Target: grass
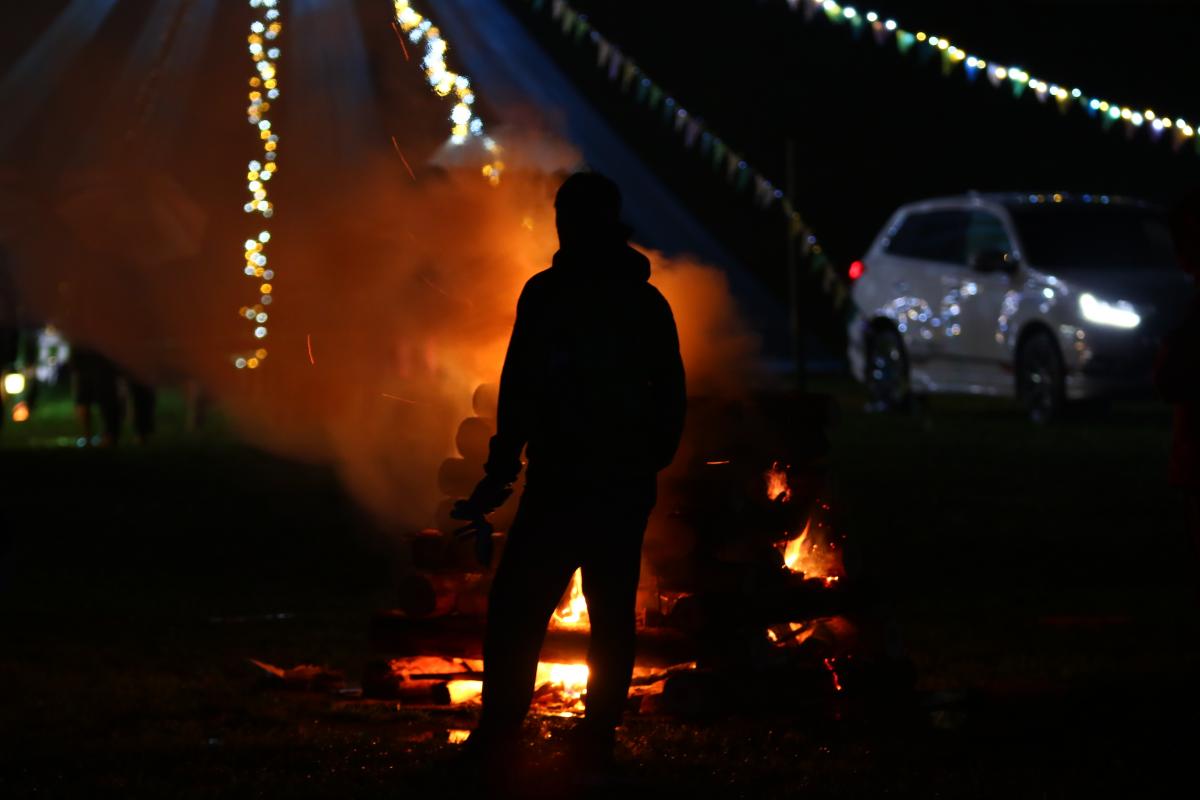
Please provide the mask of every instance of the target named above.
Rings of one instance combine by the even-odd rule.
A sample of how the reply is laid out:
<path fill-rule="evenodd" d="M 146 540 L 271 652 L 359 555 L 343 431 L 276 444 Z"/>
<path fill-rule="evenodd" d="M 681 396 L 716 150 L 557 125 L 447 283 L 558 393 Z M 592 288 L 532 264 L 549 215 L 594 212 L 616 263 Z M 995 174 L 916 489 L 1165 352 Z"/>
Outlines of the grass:
<path fill-rule="evenodd" d="M 1197 722 L 1196 561 L 1184 532 L 1177 499 L 1164 482 L 1169 416 L 1154 404 L 1131 404 L 1048 428 L 1032 428 L 1006 403 L 977 399 L 935 400 L 921 416 L 864 415 L 856 388 L 834 380 L 819 388 L 836 396 L 843 413 L 833 432 L 838 503 L 865 573 L 876 581 L 919 674 L 920 704 L 716 720 L 631 719 L 622 736 L 622 784 L 596 796 L 855 797 L 881 795 L 1037 797 L 1145 793 L 1191 761 L 1175 728 Z M 369 651 L 365 633 L 370 612 L 390 603 L 389 543 L 371 530 L 326 468 L 287 463 L 238 444 L 219 425 L 200 435 L 183 431 L 181 401 L 164 396 L 161 437 L 148 448 L 73 448 L 69 405 L 52 400 L 27 427 L 7 426 L 0 436 L 0 641 L 0 684 L 6 691 L 0 722 L 0 794 L 15 796 L 284 797 L 457 796 L 467 788 L 453 770 L 446 729 L 471 726 L 470 715 L 398 709 L 393 705 L 269 690 L 247 660 L 334 665 L 354 679 Z M 550 718 L 531 726 L 550 746 L 536 748 L 534 793 L 551 797 L 563 791 L 553 744 L 564 723 Z"/>

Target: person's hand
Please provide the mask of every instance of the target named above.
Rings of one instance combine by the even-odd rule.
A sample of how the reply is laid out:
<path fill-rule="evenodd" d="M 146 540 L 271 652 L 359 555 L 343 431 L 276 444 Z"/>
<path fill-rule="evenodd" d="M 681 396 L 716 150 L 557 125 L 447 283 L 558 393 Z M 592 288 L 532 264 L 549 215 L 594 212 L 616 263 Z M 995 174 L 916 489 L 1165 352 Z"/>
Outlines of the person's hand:
<path fill-rule="evenodd" d="M 455 519 L 464 521 L 468 523 L 455 531 L 455 536 L 461 539 L 474 538 L 476 558 L 484 567 L 490 566 L 493 553 L 492 535 L 494 528 L 485 517 L 504 503 L 512 493 L 511 486 L 500 482 L 486 475 L 476 487 L 469 498 L 457 501 L 450 512 L 450 516 Z"/>

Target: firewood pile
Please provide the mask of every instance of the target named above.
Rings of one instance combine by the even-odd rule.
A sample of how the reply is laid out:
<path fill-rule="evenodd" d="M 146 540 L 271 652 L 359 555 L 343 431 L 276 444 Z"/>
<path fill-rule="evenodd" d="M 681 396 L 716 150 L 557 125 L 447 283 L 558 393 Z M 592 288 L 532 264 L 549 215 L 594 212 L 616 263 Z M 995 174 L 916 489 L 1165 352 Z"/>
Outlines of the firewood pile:
<path fill-rule="evenodd" d="M 876 602 L 847 574 L 844 539 L 832 504 L 826 433 L 833 412 L 827 399 L 811 396 L 777 395 L 734 404 L 692 399 L 684 443 L 673 467 L 660 477 L 659 503 L 647 529 L 639 594 L 638 669 L 642 676 L 632 693 L 645 711 L 711 711 L 727 707 L 753 708 L 836 697 L 852 691 L 894 690 L 911 684 L 911 670 L 888 651 L 870 617 Z M 454 678 L 435 674 L 436 685 L 465 678 L 478 682 L 490 574 L 475 561 L 473 545 L 453 536 L 462 523 L 448 516 L 454 501 L 469 494 L 481 474 L 495 420 L 495 388 L 485 384 L 474 393 L 474 415 L 462 421 L 455 438 L 459 456 L 445 460 L 437 481 L 445 497 L 433 516 L 433 526 L 406 537 L 413 569 L 398 580 L 396 607 L 376 614 L 372 627 L 373 647 L 385 659 L 370 666 L 363 690 L 377 696 L 423 698 L 434 703 L 452 702 L 446 691 L 428 692 L 430 678 L 407 673 L 415 659 L 436 657 L 457 665 Z M 586 660 L 587 628 L 551 623 L 540 658 L 547 664 L 581 664 Z M 498 563 L 520 492 L 492 516 Z"/>

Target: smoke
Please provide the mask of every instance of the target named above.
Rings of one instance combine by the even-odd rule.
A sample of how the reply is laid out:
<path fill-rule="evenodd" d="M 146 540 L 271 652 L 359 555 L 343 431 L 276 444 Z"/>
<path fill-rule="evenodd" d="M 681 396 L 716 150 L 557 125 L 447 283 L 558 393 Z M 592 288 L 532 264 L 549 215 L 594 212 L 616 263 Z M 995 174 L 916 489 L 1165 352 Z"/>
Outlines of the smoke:
<path fill-rule="evenodd" d="M 28 218 L 6 240 L 27 316 L 57 324 L 70 338 L 107 352 L 135 375 L 162 384 L 198 383 L 220 406 L 246 441 L 286 456 L 334 465 L 352 494 L 375 516 L 393 526 L 428 526 L 440 498 L 436 480 L 439 463 L 454 453 L 454 432 L 471 413 L 475 387 L 497 380 L 521 287 L 534 273 L 548 266 L 556 245 L 551 199 L 560 181 L 579 160 L 570 146 L 546 131 L 529 109 L 490 109 L 510 122 L 496 132 L 508 167 L 499 186 L 488 185 L 470 151 L 443 149 L 448 105 L 428 92 L 415 65 L 382 64 L 380 70 L 406 69 L 403 82 L 390 73 L 380 119 L 368 120 L 350 152 L 344 123 L 318 102 L 302 105 L 322 93 L 284 82 L 291 111 L 280 126 L 280 170 L 270 189 L 278 212 L 268 223 L 240 212 L 244 161 L 255 154 L 253 137 L 233 104 L 233 122 L 202 126 L 185 141 L 206 143 L 204 164 L 161 164 L 150 170 L 126 152 L 99 147 L 97 157 L 50 182 L 31 170 L 8 182 Z M 741 323 L 724 277 L 716 268 L 651 252 L 652 278 L 675 310 L 691 394 L 736 394 L 743 390 L 755 342 Z M 255 302 L 257 282 L 242 275 L 242 242 L 269 227 L 269 260 L 276 274 L 267 339 L 258 343 L 237 308 Z M 270 352 L 259 370 L 234 370 L 230 355 L 262 345 Z M 403 109 L 408 124 L 398 128 L 386 107 Z M 330 125 L 338 128 L 340 149 L 331 151 Z M 199 88 L 225 99 L 224 89 Z"/>

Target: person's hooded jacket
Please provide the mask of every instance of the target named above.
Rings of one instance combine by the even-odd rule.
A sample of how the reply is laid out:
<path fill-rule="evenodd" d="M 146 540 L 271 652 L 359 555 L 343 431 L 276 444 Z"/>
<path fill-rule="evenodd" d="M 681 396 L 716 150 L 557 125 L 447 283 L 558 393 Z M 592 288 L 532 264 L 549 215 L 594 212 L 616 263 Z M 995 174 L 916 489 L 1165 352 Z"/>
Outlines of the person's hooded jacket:
<path fill-rule="evenodd" d="M 497 425 L 486 467 L 487 476 L 502 484 L 511 483 L 520 471 L 520 454 L 527 445 L 528 482 L 542 483 L 649 477 L 670 464 L 678 447 L 683 427 L 686 402 L 685 379 L 674 318 L 666 300 L 649 281 L 649 260 L 622 241 L 589 248 L 559 249 L 551 267 L 530 278 L 522 291 L 501 378 Z"/>

